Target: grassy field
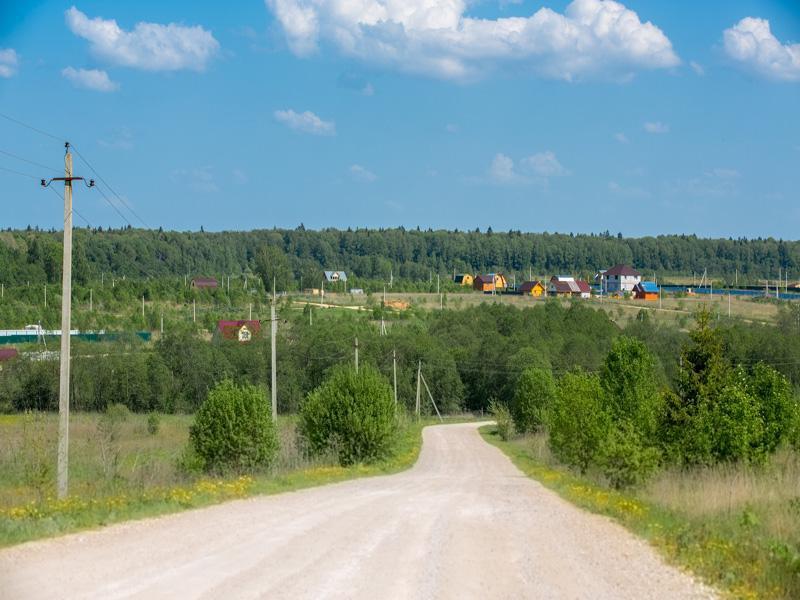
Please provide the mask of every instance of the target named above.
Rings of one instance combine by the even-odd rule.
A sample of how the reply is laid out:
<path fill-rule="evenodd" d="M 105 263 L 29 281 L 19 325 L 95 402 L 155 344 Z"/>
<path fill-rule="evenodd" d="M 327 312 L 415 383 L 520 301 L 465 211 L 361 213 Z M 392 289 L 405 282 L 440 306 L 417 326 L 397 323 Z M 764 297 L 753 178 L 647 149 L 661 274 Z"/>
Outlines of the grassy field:
<path fill-rule="evenodd" d="M 0 546 L 141 517 L 153 516 L 255 494 L 276 493 L 358 477 L 396 472 L 412 466 L 421 448 L 421 428 L 432 421 L 406 422 L 399 433 L 395 451 L 391 457 L 377 464 L 340 467 L 332 457 L 308 458 L 296 433 L 296 418 L 286 416 L 279 419 L 281 449 L 278 458 L 268 470 L 220 479 L 188 474 L 178 466 L 187 443 L 191 416 L 162 416 L 157 433 L 148 432 L 148 416 L 131 414 L 118 426 L 115 437 L 109 436 L 99 414 L 74 414 L 71 421 L 70 460 L 70 496 L 64 500 L 54 499 L 57 420 L 56 414 L 27 414 L 23 415 L 0 415 Z"/>
<path fill-rule="evenodd" d="M 580 477 L 559 465 L 549 452 L 545 435 L 520 437 L 504 443 L 490 426 L 480 429 L 484 438 L 504 451 L 521 470 L 570 501 L 586 509 L 609 516 L 650 542 L 672 563 L 689 570 L 734 598 L 749 599 L 764 598 L 787 599 L 800 597 L 800 457 L 796 452 L 780 451 L 766 466 L 727 465 L 684 471 L 675 470 L 664 472 L 642 489 L 626 492 L 612 491 L 596 477 Z"/>

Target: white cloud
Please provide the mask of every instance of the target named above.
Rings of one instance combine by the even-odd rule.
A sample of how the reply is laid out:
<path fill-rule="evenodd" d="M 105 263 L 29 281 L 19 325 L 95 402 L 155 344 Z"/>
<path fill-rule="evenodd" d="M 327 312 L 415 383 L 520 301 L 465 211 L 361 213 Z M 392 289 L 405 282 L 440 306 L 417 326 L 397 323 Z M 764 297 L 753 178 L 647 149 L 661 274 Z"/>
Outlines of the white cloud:
<path fill-rule="evenodd" d="M 705 68 L 700 64 L 694 61 L 690 61 L 690 66 L 695 73 L 699 76 L 704 76 L 705 74 Z"/>
<path fill-rule="evenodd" d="M 519 176 L 515 172 L 513 159 L 502 153 L 499 153 L 495 155 L 489 170 L 489 174 L 492 180 L 499 183 L 509 183 L 518 180 Z"/>
<path fill-rule="evenodd" d="M 61 71 L 62 76 L 71 82 L 74 86 L 101 92 L 110 92 L 117 91 L 120 87 L 118 83 L 112 81 L 104 70 L 90 69 L 78 69 L 68 66 Z"/>
<path fill-rule="evenodd" d="M 765 19 L 746 17 L 741 20 L 734 26 L 724 31 L 724 47 L 727 55 L 742 66 L 768 78 L 781 81 L 800 81 L 800 44 L 783 44 L 772 34 L 769 21 Z"/>
<path fill-rule="evenodd" d="M 216 183 L 212 167 L 207 166 L 188 169 L 180 169 L 174 170 L 171 174 L 171 178 L 173 182 L 187 187 L 193 191 L 201 193 L 215 193 L 219 191 L 219 187 Z"/>
<path fill-rule="evenodd" d="M 335 135 L 335 123 L 331 121 L 325 121 L 312 112 L 306 111 L 302 113 L 298 113 L 293 110 L 290 109 L 286 110 L 278 110 L 274 112 L 275 119 L 280 122 L 295 130 L 316 135 Z"/>
<path fill-rule="evenodd" d="M 346 56 L 407 71 L 451 79 L 471 79 L 503 63 L 523 63 L 542 76 L 570 81 L 592 76 L 629 77 L 637 70 L 675 67 L 680 63 L 670 41 L 658 27 L 649 22 L 642 23 L 637 13 L 612 0 L 573 0 L 562 14 L 543 7 L 530 16 L 484 19 L 465 16 L 471 2 L 461 0 L 265 0 L 284 32 L 290 49 L 299 56 L 307 56 L 317 51 L 321 44 L 329 44 Z"/>
<path fill-rule="evenodd" d="M 118 65 L 153 71 L 173 71 L 186 69 L 197 71 L 203 71 L 210 60 L 219 50 L 219 44 L 210 32 L 199 26 L 187 26 L 171 23 L 166 25 L 154 23 L 138 22 L 131 31 L 122 30 L 114 19 L 90 18 L 73 6 L 65 12 L 68 27 L 76 35 L 89 41 L 93 53 L 103 59 Z"/>
<path fill-rule="evenodd" d="M 621 132 L 619 132 L 614 134 L 614 139 L 620 143 L 624 144 L 628 144 L 629 140 L 625 134 Z"/>
<path fill-rule="evenodd" d="M 9 78 L 16 74 L 19 62 L 18 55 L 14 49 L 7 48 L 9 49 L 0 49 L 0 77 L 5 78 Z"/>
<path fill-rule="evenodd" d="M 353 164 L 353 165 L 349 167 L 349 172 L 352 179 L 358 182 L 369 183 L 374 181 L 378 178 L 374 173 L 362 166 L 357 164 Z"/>
<path fill-rule="evenodd" d="M 562 166 L 552 151 L 546 151 L 544 152 L 535 154 L 529 157 L 525 158 L 521 161 L 524 166 L 528 168 L 537 176 L 546 178 L 550 177 L 563 176 L 568 175 L 569 171 Z"/>
<path fill-rule="evenodd" d="M 668 125 L 659 121 L 655 121 L 653 122 L 648 122 L 644 123 L 643 128 L 647 133 L 656 134 L 664 134 L 669 133 L 670 129 Z"/>
<path fill-rule="evenodd" d="M 113 134 L 105 139 L 98 139 L 97 141 L 100 146 L 110 149 L 129 150 L 134 147 L 133 135 L 129 128 L 122 128 L 111 133 Z"/>

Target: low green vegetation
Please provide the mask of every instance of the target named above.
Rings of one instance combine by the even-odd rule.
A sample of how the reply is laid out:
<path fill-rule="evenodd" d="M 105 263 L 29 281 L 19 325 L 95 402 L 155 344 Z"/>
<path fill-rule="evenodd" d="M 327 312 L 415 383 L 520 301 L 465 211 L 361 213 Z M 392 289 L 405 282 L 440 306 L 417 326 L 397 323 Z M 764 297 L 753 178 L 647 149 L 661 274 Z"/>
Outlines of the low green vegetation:
<path fill-rule="evenodd" d="M 779 451 L 760 466 L 732 463 L 660 471 L 646 485 L 619 490 L 609 486 L 606 479 L 593 472 L 583 475 L 566 467 L 551 453 L 546 434 L 531 434 L 503 441 L 492 425 L 481 430 L 485 439 L 505 452 L 520 470 L 580 507 L 609 516 L 648 541 L 671 562 L 692 572 L 730 597 L 745 600 L 768 599 L 790 600 L 800 596 L 800 550 L 797 545 L 800 534 L 800 516 L 797 499 L 800 495 L 800 455 L 788 450 Z"/>
<path fill-rule="evenodd" d="M 391 448 L 382 459 L 340 466 L 336 457 L 328 454 L 312 456 L 306 452 L 294 417 L 278 418 L 279 449 L 271 465 L 242 472 L 211 475 L 183 468 L 183 457 L 190 442 L 191 416 L 162 416 L 158 434 L 148 433 L 148 416 L 132 414 L 121 420 L 118 414 L 109 421 L 108 414 L 73 414 L 70 496 L 63 500 L 54 499 L 54 451 L 58 416 L 50 414 L 29 413 L 24 415 L 0 415 L 0 546 L 109 524 L 126 520 L 163 514 L 257 494 L 272 494 L 359 477 L 393 473 L 408 468 L 416 461 L 421 445 L 421 429 L 429 420 L 411 422 L 404 420 L 399 424 Z M 113 435 L 99 440 L 97 431 L 111 427 Z"/>
<path fill-rule="evenodd" d="M 361 462 L 370 462 L 384 458 L 390 453 L 398 427 L 398 415 L 390 384 L 373 366 L 364 366 L 357 372 L 349 365 L 334 368 L 326 381 L 308 395 L 300 410 L 300 429 L 313 452 L 319 454 L 330 452 L 337 456 L 340 464 L 345 466 Z"/>
<path fill-rule="evenodd" d="M 189 431 L 190 448 L 196 460 L 195 466 L 207 472 L 246 472 L 252 469 L 268 467 L 274 460 L 278 451 L 278 440 L 271 414 L 271 407 L 264 389 L 250 384 L 239 386 L 225 379 L 214 387 L 196 413 L 194 423 Z"/>

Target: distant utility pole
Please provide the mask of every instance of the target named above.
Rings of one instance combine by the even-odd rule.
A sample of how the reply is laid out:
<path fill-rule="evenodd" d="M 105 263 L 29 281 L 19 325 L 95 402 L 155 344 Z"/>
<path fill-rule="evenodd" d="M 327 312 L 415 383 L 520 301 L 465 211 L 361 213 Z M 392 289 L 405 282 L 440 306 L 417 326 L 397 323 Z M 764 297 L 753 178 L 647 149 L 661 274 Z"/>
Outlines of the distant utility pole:
<path fill-rule="evenodd" d="M 142 299 L 142 316 L 144 320 L 145 318 L 145 297 L 143 294 Z"/>
<path fill-rule="evenodd" d="M 85 181 L 83 177 L 73 177 L 72 155 L 69 150 L 70 144 L 65 142 L 65 176 L 41 181 L 42 187 L 47 187 L 54 181 L 63 181 L 65 186 L 64 193 L 64 222 L 62 278 L 62 299 L 59 398 L 59 419 L 57 473 L 57 493 L 59 498 L 65 498 L 68 492 L 69 421 L 70 347 L 71 315 L 72 259 L 72 181 Z M 93 187 L 95 181 L 90 179 L 88 186 Z"/>
<path fill-rule="evenodd" d="M 396 357 L 396 349 L 393 349 L 393 374 L 394 392 L 394 396 L 395 408 L 398 402 L 397 389 L 397 380 Z"/>
<path fill-rule="evenodd" d="M 420 407 L 421 375 L 421 359 L 418 363 L 417 383 L 416 390 L 416 395 L 415 412 L 418 419 L 419 419 L 421 406 Z"/>
<path fill-rule="evenodd" d="M 252 303 L 249 303 L 249 316 L 248 320 L 252 321 Z"/>
<path fill-rule="evenodd" d="M 196 323 L 196 299 L 193 299 L 193 323 Z"/>
<path fill-rule="evenodd" d="M 44 288 L 44 307 L 46 310 L 47 306 L 47 286 L 45 283 Z"/>
<path fill-rule="evenodd" d="M 272 418 L 274 423 L 277 423 L 277 400 L 276 351 L 277 322 L 275 302 L 273 298 L 270 311 L 271 317 L 271 400 Z"/>
<path fill-rule="evenodd" d="M 359 371 L 359 350 L 358 339 L 356 336 L 355 341 L 354 349 L 355 351 L 355 371 L 357 375 Z"/>
<path fill-rule="evenodd" d="M 90 299 L 89 308 L 90 312 L 93 312 L 93 291 L 90 287 Z"/>

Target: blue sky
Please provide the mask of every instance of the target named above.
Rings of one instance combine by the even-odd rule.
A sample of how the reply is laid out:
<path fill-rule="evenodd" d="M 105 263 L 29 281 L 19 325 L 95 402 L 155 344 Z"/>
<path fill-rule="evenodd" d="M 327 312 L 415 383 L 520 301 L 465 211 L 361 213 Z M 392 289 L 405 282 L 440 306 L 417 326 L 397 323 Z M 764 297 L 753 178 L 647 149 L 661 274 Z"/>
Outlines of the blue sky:
<path fill-rule="evenodd" d="M 624 234 L 695 233 L 702 236 L 771 236 L 797 240 L 800 217 L 800 6 L 795 0 L 578 2 L 423 0 L 252 0 L 247 2 L 45 1 L 0 4 L 0 112 L 72 142 L 112 188 L 151 227 L 218 230 L 272 227 L 385 226 L 576 232 L 620 231 Z M 64 163 L 61 143 L 0 118 L 0 181 L 3 185 L 0 227 L 59 226 L 59 199 L 19 173 L 41 177 L 55 174 L 4 153 L 57 169 Z M 127 223 L 94 190 L 76 192 L 77 225 L 121 226 Z M 142 222 L 106 190 L 133 226 Z M 93 175 L 76 158 L 76 175 Z"/>

